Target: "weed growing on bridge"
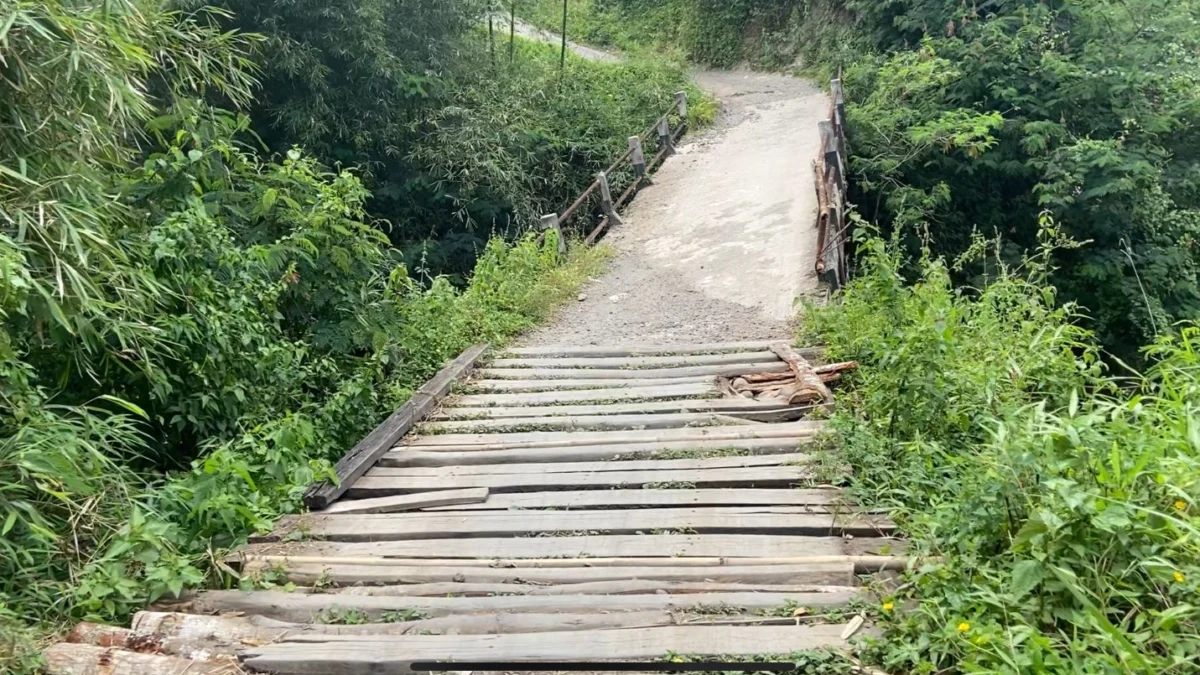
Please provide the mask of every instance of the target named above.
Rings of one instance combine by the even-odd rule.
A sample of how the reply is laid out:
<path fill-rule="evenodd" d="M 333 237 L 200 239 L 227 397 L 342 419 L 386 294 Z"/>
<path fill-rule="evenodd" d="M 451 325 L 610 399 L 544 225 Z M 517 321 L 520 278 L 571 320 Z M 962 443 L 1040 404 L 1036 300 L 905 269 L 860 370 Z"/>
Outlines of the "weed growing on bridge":
<path fill-rule="evenodd" d="M 1104 373 L 1092 335 L 1075 324 L 1075 308 L 1058 304 L 1046 280 L 1055 232 L 1044 223 L 1041 250 L 1019 270 L 989 263 L 995 274 L 981 289 L 954 289 L 951 270 L 972 261 L 947 262 L 928 255 L 917 261 L 921 273 L 915 284 L 904 283 L 899 243 L 866 236 L 860 245 L 861 275 L 844 290 L 840 304 L 811 310 L 808 323 L 838 358 L 856 358 L 862 365 L 836 419 L 845 458 L 854 468 L 855 498 L 864 506 L 886 506 L 909 538 L 911 554 L 941 556 L 910 571 L 890 602 L 902 608 L 883 617 L 888 639 L 872 656 L 888 669 L 900 672 L 1099 673 L 1184 673 L 1193 669 L 1200 646 L 1200 540 L 1196 510 L 1200 489 L 1200 325 L 1188 324 L 1144 350 L 1153 365 L 1144 373 L 1115 378 Z M 996 250 L 989 242 L 975 241 L 974 257 Z"/>

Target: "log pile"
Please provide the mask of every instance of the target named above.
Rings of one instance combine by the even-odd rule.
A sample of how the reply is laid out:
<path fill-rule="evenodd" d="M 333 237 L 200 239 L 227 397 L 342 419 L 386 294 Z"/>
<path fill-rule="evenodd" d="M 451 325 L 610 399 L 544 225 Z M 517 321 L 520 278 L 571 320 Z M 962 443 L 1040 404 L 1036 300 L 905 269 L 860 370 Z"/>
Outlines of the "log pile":
<path fill-rule="evenodd" d="M 722 391 L 728 396 L 759 400 L 778 400 L 792 406 L 811 406 L 828 408 L 832 406 L 833 397 L 828 385 L 839 380 L 843 373 L 858 368 L 858 363 L 852 361 L 814 366 L 793 349 L 785 345 L 777 345 L 770 348 L 790 365 L 790 370 L 786 372 L 748 374 L 730 378 L 719 378 L 718 383 Z"/>
<path fill-rule="evenodd" d="M 235 654 L 238 648 L 265 644 L 276 639 L 291 626 L 259 626 L 260 618 L 251 619 L 148 612 L 139 612 L 129 629 L 85 622 L 78 624 L 63 641 L 44 650 L 45 671 L 51 675 L 214 675 L 240 675 L 244 673 Z"/>

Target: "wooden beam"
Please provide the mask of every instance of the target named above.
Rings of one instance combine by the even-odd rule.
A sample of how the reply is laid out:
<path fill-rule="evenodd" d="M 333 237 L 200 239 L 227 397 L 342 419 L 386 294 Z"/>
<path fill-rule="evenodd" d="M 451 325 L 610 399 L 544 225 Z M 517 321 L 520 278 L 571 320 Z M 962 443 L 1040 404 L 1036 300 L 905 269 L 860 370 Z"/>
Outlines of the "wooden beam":
<path fill-rule="evenodd" d="M 434 408 L 439 398 L 446 395 L 454 383 L 465 376 L 488 348 L 488 344 L 480 344 L 467 350 L 424 385 L 402 406 L 353 448 L 334 466 L 339 481 L 335 484 L 325 481 L 313 484 L 303 498 L 309 509 L 318 510 L 326 508 L 345 492 L 361 476 L 395 445 L 414 424 L 419 421 Z"/>
<path fill-rule="evenodd" d="M 732 440 L 702 440 L 613 444 L 572 447 L 561 447 L 482 451 L 477 450 L 457 451 L 422 451 L 410 449 L 394 450 L 383 457 L 376 466 L 443 466 L 541 462 L 603 461 L 636 458 L 649 458 L 677 452 L 707 452 L 727 450 L 744 450 L 749 454 L 774 454 L 782 452 L 792 452 L 814 441 L 811 437 L 793 438 L 740 439 Z"/>
<path fill-rule="evenodd" d="M 542 447 L 568 447 L 625 443 L 641 443 L 700 440 L 732 440 L 756 438 L 812 437 L 824 429 L 824 422 L 795 422 L 767 425 L 650 430 L 636 430 L 597 432 L 537 432 L 498 434 L 440 434 L 410 438 L 397 448 L 494 450 Z"/>
<path fill-rule="evenodd" d="M 596 560 L 611 558 L 637 559 L 659 558 L 680 566 L 692 558 L 709 558 L 714 561 L 729 560 L 733 564 L 744 565 L 756 558 L 777 561 L 788 558 L 795 564 L 816 557 L 842 556 L 848 550 L 847 541 L 839 537 L 727 534 L 644 534 L 625 535 L 586 535 L 526 538 L 490 538 L 381 541 L 377 542 L 338 542 L 310 541 L 250 544 L 239 549 L 239 553 L 250 558 L 269 557 L 275 560 L 287 559 L 317 561 L 324 559 L 354 560 L 373 559 L 380 564 L 411 566 L 419 564 L 422 558 L 443 559 L 448 566 L 467 564 L 458 558 L 477 558 L 487 563 L 498 560 L 535 559 L 578 559 L 578 565 L 594 565 Z M 851 541 L 874 542 L 877 550 L 886 550 L 893 554 L 902 553 L 903 543 L 898 540 L 865 538 Z M 628 564 L 647 565 L 648 560 Z"/>
<path fill-rule="evenodd" d="M 798 466 L 808 462 L 809 456 L 797 453 L 741 456 L 725 456 L 679 459 L 541 463 L 476 465 L 437 467 L 375 467 L 367 473 L 366 477 L 404 477 L 409 478 L 424 477 L 440 479 L 474 475 L 518 475 L 523 476 L 531 474 L 590 473 L 640 471 L 706 470 L 794 465 Z M 427 493 L 423 496 L 431 497 L 441 493 Z"/>
<path fill-rule="evenodd" d="M 701 376 L 660 379 L 637 378 L 636 371 L 630 371 L 629 379 L 605 379 L 597 378 L 575 379 L 516 380 L 506 379 L 474 380 L 466 389 L 469 393 L 543 392 L 563 390 L 576 390 L 622 388 L 638 388 L 690 384 L 701 384 L 715 381 L 715 376 Z"/>
<path fill-rule="evenodd" d="M 315 539 L 354 542 L 412 539 L 436 539 L 460 536 L 471 537 L 519 536 L 542 533 L 598 532 L 612 534 L 630 534 L 668 530 L 683 530 L 701 534 L 777 534 L 831 536 L 841 534 L 868 536 L 887 534 L 895 527 L 889 520 L 860 515 L 843 517 L 830 514 L 807 514 L 804 507 L 761 506 L 753 507 L 677 508 L 635 510 L 474 512 L 468 517 L 438 513 L 410 513 L 401 518 L 388 515 L 307 515 L 282 517 L 272 533 L 253 537 L 253 541 L 280 541 L 295 531 Z M 769 467 L 757 469 L 736 469 L 714 472 L 779 471 L 794 467 Z M 620 472 L 609 472 L 599 476 L 620 478 Z M 662 478 L 673 472 L 654 472 Z"/>
<path fill-rule="evenodd" d="M 628 403 L 536 406 L 444 407 L 430 415 L 429 419 L 439 421 L 475 421 L 494 420 L 517 421 L 529 418 L 582 416 L 618 416 L 638 414 L 649 414 L 717 412 L 728 415 L 738 415 L 771 414 L 789 410 L 790 407 L 777 401 L 760 401 L 752 399 L 737 398 L 733 399 L 689 399 L 654 401 L 640 401 Z"/>
<path fill-rule="evenodd" d="M 419 612 L 428 618 L 480 612 L 531 612 L 542 613 L 565 612 L 619 612 L 657 610 L 685 611 L 697 607 L 727 605 L 748 610 L 779 608 L 787 604 L 809 607 L 845 606 L 857 593 L 695 593 L 675 595 L 666 594 L 529 596 L 523 595 L 476 597 L 430 597 L 287 593 L 278 591 L 247 591 L 233 590 L 199 592 L 192 602 L 192 611 L 205 613 L 228 612 L 245 612 L 290 622 L 309 622 L 331 610 L 354 610 L 375 621 L 388 612 Z M 805 573 L 764 566 L 747 568 L 748 574 L 781 579 Z M 590 570 L 576 569 L 552 572 L 582 572 Z M 684 572 L 693 573 L 699 568 L 683 568 Z M 851 575 L 848 567 L 841 570 L 847 578 Z M 718 577 L 734 576 L 722 570 Z M 636 574 L 637 570 L 623 570 Z"/>
<path fill-rule="evenodd" d="M 717 354 L 627 357 L 555 358 L 551 357 L 503 358 L 493 360 L 491 366 L 497 368 L 587 368 L 591 369 L 616 368 L 636 369 L 738 364 L 771 362 L 778 356 L 769 350 L 758 351 L 736 352 Z"/>
<path fill-rule="evenodd" d="M 845 512 L 853 509 L 845 495 L 835 489 L 773 489 L 727 488 L 678 490 L 664 489 L 639 489 L 556 491 L 500 494 L 493 495 L 485 502 L 460 506 L 433 507 L 426 511 L 456 511 L 534 509 L 642 508 L 720 506 L 789 505 L 812 507 L 814 514 L 835 511 Z"/>
<path fill-rule="evenodd" d="M 656 345 L 638 344 L 607 346 L 569 346 L 514 348 L 507 349 L 500 354 L 501 358 L 545 357 L 568 357 L 593 358 L 648 356 L 665 356 L 689 354 L 719 354 L 766 350 L 780 340 L 761 340 L 755 341 L 711 344 L 690 344 Z M 799 350 L 806 358 L 819 359 L 823 356 L 824 348 L 803 348 Z"/>
<path fill-rule="evenodd" d="M 813 408 L 809 406 L 781 407 L 772 411 L 750 411 L 694 412 L 654 414 L 529 417 L 476 420 L 457 420 L 429 422 L 417 426 L 417 433 L 425 434 L 503 432 L 513 432 L 533 429 L 587 431 L 664 429 L 709 426 L 726 426 L 749 425 L 761 422 L 781 422 L 794 421 L 803 417 Z"/>
<path fill-rule="evenodd" d="M 457 396 L 447 401 L 448 405 L 485 407 L 508 406 L 536 406 L 575 403 L 619 401 L 635 401 L 659 399 L 674 399 L 690 396 L 710 396 L 720 394 L 713 378 L 709 378 L 705 381 L 677 384 L 665 383 L 644 385 L 636 387 L 608 387 L 600 389 L 569 391 L 548 391 L 525 393 L 506 393 L 467 395 Z"/>
<path fill-rule="evenodd" d="M 660 659 L 668 652 L 706 656 L 752 656 L 770 653 L 787 653 L 820 649 L 847 649 L 849 644 L 841 636 L 846 626 L 816 624 L 809 626 L 748 627 L 680 626 L 571 632 L 473 636 L 390 636 L 386 641 L 372 642 L 349 641 L 308 644 L 287 643 L 248 648 L 245 653 L 245 662 L 251 669 L 286 675 L 396 675 L 410 673 L 413 661 L 478 660 L 529 662 L 575 660 L 623 660 Z"/>
<path fill-rule="evenodd" d="M 812 479 L 812 471 L 802 466 L 767 466 L 726 469 L 687 469 L 656 471 L 620 471 L 556 473 L 546 472 L 519 474 L 456 474 L 432 476 L 410 476 L 396 477 L 368 474 L 359 480 L 348 493 L 351 498 L 370 498 L 442 490 L 487 487 L 493 494 L 547 490 L 610 489 L 632 486 L 678 484 L 682 486 L 713 488 L 730 487 L 788 488 Z"/>
<path fill-rule="evenodd" d="M 719 364 L 657 369 L 539 368 L 483 368 L 478 373 L 479 378 L 536 380 L 541 379 L 564 380 L 604 379 L 621 380 L 673 380 L 701 376 L 720 376 L 733 377 L 750 374 L 765 373 L 783 373 L 788 371 L 788 364 L 777 359 L 768 362 L 737 364 Z"/>

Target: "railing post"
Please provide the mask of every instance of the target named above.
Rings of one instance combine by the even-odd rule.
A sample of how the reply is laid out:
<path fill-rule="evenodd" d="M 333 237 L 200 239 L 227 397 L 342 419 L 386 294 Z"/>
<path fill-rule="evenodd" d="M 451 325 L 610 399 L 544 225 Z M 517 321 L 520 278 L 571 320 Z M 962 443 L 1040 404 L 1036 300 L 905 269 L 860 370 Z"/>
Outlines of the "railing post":
<path fill-rule="evenodd" d="M 600 172 L 596 175 L 600 185 L 601 197 L 601 207 L 603 212 L 609 219 L 609 226 L 618 225 L 622 224 L 622 221 L 617 214 L 613 202 L 610 187 L 606 174 L 604 172 Z"/>
<path fill-rule="evenodd" d="M 540 222 L 540 226 L 543 231 L 547 231 L 554 230 L 558 236 L 558 252 L 561 254 L 566 252 L 566 245 L 560 225 L 558 214 L 548 214 L 541 217 Z"/>
<path fill-rule="evenodd" d="M 668 118 L 665 115 L 660 121 L 658 131 L 660 152 L 664 152 L 664 156 L 668 156 L 674 154 L 675 150 L 672 142 Z"/>
<path fill-rule="evenodd" d="M 841 77 L 831 79 L 831 93 L 834 105 L 833 112 L 833 117 L 839 153 L 844 157 L 846 152 L 845 145 L 845 104 L 843 87 Z"/>
<path fill-rule="evenodd" d="M 646 163 L 641 140 L 639 136 L 631 136 L 628 140 L 630 151 L 630 161 L 634 170 L 635 178 L 638 183 L 646 179 Z"/>
<path fill-rule="evenodd" d="M 688 115 L 688 100 L 686 91 L 680 91 L 675 94 L 675 97 L 679 114 L 686 122 Z"/>
<path fill-rule="evenodd" d="M 842 162 L 838 147 L 836 133 L 833 122 L 829 120 L 822 120 L 818 124 L 826 172 L 833 171 L 834 182 L 840 187 L 844 187 Z"/>

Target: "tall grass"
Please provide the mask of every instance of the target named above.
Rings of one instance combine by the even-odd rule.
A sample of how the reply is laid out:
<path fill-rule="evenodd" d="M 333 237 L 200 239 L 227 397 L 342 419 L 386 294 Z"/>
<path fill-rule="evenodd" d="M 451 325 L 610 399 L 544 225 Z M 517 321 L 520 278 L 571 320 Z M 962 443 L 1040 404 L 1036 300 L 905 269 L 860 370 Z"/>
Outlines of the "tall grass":
<path fill-rule="evenodd" d="M 996 264 L 993 243 L 977 240 L 965 258 L 949 262 L 928 255 L 914 262 L 921 274 L 907 284 L 900 244 L 867 234 L 860 243 L 861 274 L 842 293 L 840 303 L 809 311 L 810 331 L 828 342 L 835 358 L 856 358 L 864 364 L 847 403 L 835 420 L 846 460 L 854 467 L 853 486 L 861 503 L 888 507 L 910 541 L 913 556 L 929 557 L 910 570 L 881 615 L 887 633 L 873 658 L 896 673 L 1193 673 L 1200 653 L 1200 536 L 1200 397 L 1200 325 L 1189 324 L 1145 350 L 1155 365 L 1145 373 L 1114 378 L 1101 367 L 1094 336 L 1077 325 L 1077 309 L 1060 303 L 1046 281 L 1056 241 L 1049 222 L 1042 226 L 1042 248 L 1019 269 Z M 949 278 L 956 267 L 985 261 L 991 274 L 981 288 L 956 288 Z"/>

